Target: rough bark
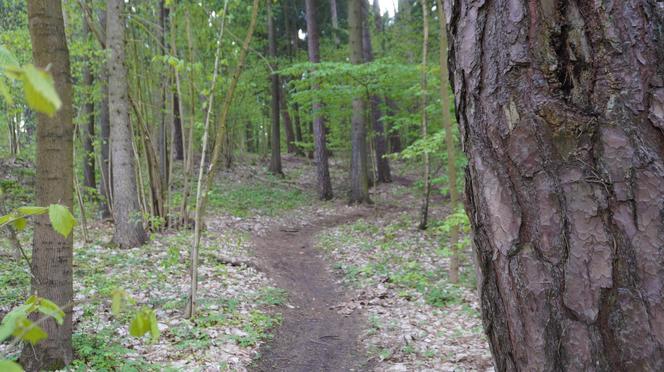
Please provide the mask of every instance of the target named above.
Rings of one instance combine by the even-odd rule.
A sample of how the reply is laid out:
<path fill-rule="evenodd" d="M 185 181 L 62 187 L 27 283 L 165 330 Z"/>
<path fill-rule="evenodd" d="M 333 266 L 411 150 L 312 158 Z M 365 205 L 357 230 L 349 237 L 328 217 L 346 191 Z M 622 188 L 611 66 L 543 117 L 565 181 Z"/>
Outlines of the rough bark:
<path fill-rule="evenodd" d="M 270 74 L 271 86 L 271 158 L 269 170 L 272 174 L 279 175 L 283 174 L 281 161 L 280 120 L 279 100 L 280 90 L 279 75 L 274 71 Z M 277 69 L 276 62 L 277 54 L 275 28 L 272 9 L 272 0 L 266 0 L 267 8 L 268 46 L 269 51 L 269 55 L 272 59 L 271 66 L 273 70 Z"/>
<path fill-rule="evenodd" d="M 391 173 L 388 158 L 384 157 L 387 153 L 387 142 L 385 136 L 384 126 L 382 120 L 382 114 L 380 108 L 381 100 L 378 95 L 374 94 L 369 96 L 370 116 L 371 124 L 373 131 L 374 152 L 376 159 L 376 181 L 380 183 L 387 183 L 391 182 Z M 372 62 L 374 58 L 370 32 L 369 27 L 369 4 L 367 0 L 363 1 L 363 11 L 362 42 L 364 62 Z"/>
<path fill-rule="evenodd" d="M 30 0 L 28 4 L 29 29 L 32 43 L 32 52 L 35 65 L 41 68 L 49 67 L 54 80 L 55 88 L 62 102 L 62 107 L 52 118 L 38 113 L 36 160 L 36 182 L 35 187 L 36 205 L 47 206 L 55 203 L 64 205 L 71 210 L 73 205 L 73 115 L 71 78 L 69 56 L 60 1 L 44 0 Z M 31 267 L 33 276 L 31 283 L 31 292 L 47 299 L 64 308 L 65 315 L 63 324 L 59 325 L 51 318 L 40 325 L 48 335 L 47 339 L 33 346 L 25 346 L 21 358 L 21 363 L 26 371 L 53 370 L 62 368 L 73 360 L 72 338 L 72 307 L 66 307 L 73 299 L 73 278 L 72 274 L 73 252 L 73 235 L 65 238 L 53 230 L 47 215 L 34 217 L 33 253 Z"/>
<path fill-rule="evenodd" d="M 134 159 L 132 147 L 132 132 L 130 127 L 127 70 L 125 63 L 124 31 L 125 27 L 123 10 L 125 4 L 123 0 L 107 0 L 107 45 L 109 49 L 108 72 L 109 109 L 111 126 L 110 135 L 111 139 L 113 198 L 113 212 L 115 224 L 115 231 L 113 239 L 121 248 L 137 247 L 146 241 L 146 236 L 143 225 L 141 210 L 137 196 L 137 189 Z"/>
<path fill-rule="evenodd" d="M 93 97 L 90 93 L 93 86 L 93 76 L 90 67 L 87 63 L 83 69 L 83 79 L 82 83 L 86 90 L 85 99 L 85 103 L 82 110 L 82 116 L 84 120 L 84 124 L 81 133 L 81 137 L 83 145 L 83 167 L 84 185 L 89 188 L 96 189 L 95 164 L 94 140 L 95 132 L 95 121 Z M 86 41 L 89 37 L 90 31 L 87 23 L 83 21 L 83 29 L 82 36 Z"/>
<path fill-rule="evenodd" d="M 318 101 L 313 104 L 313 122 L 314 156 L 316 165 L 318 197 L 323 200 L 328 200 L 333 198 L 333 191 L 329 172 L 328 155 L 326 144 L 325 120 L 321 113 L 322 107 L 321 103 Z M 313 63 L 320 63 L 320 40 L 315 3 L 315 0 L 306 0 L 305 2 L 307 25 L 307 37 L 309 61 Z M 319 90 L 319 84 L 316 82 L 312 83 L 312 90 Z M 299 135 L 301 138 L 301 129 Z M 297 118 L 299 120 L 299 114 Z"/>
<path fill-rule="evenodd" d="M 451 39 L 450 61 L 463 148 L 469 160 L 466 178 L 466 203 L 474 233 L 473 241 L 478 267 L 483 320 L 498 371 L 530 370 L 611 371 L 664 371 L 664 187 L 664 36 L 662 29 L 664 10 L 659 2 L 643 0 L 603 2 L 499 0 L 488 2 L 461 0 L 447 3 Z"/>

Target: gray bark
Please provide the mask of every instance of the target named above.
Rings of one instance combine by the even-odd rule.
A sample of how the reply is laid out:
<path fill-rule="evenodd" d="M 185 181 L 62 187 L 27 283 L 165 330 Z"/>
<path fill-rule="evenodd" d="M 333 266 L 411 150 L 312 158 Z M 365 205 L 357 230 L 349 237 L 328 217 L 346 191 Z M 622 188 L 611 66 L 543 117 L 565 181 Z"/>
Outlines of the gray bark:
<path fill-rule="evenodd" d="M 93 97 L 91 94 L 86 94 L 84 106 L 82 112 L 82 116 L 84 119 L 84 123 L 81 133 L 81 137 L 83 145 L 83 167 L 84 185 L 89 188 L 96 189 L 95 164 L 94 140 L 95 132 L 95 121 Z M 90 66 L 86 64 L 83 70 L 83 86 L 87 89 L 86 93 L 90 91 L 93 85 L 93 76 L 91 72 Z M 89 38 L 90 32 L 87 22 L 83 22 L 83 38 L 87 40 Z"/>
<path fill-rule="evenodd" d="M 643 0 L 607 1 L 552 1 L 500 0 L 489 2 L 459 0 L 446 3 L 451 44 L 450 63 L 463 148 L 469 160 L 466 178 L 466 203 L 474 233 L 474 248 L 477 255 L 482 316 L 498 371 L 664 371 L 664 158 L 664 9 L 659 2 Z"/>
<path fill-rule="evenodd" d="M 108 78 L 111 149 L 112 156 L 113 210 L 115 225 L 114 241 L 122 248 L 136 247 L 144 243 L 146 239 L 138 197 L 134 159 L 132 147 L 132 133 L 130 125 L 128 93 L 127 72 L 125 61 L 124 35 L 125 25 L 123 12 L 124 0 L 107 0 L 107 46 L 109 50 L 108 68 Z"/>

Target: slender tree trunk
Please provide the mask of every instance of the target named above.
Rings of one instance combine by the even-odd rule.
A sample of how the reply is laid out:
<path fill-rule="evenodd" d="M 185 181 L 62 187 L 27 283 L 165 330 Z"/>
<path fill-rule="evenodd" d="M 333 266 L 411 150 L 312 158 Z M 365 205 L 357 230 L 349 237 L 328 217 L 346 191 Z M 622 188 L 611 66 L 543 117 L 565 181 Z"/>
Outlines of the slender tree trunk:
<path fill-rule="evenodd" d="M 182 161 L 185 157 L 183 130 L 182 119 L 182 114 L 180 108 L 180 98 L 177 92 L 173 96 L 173 109 L 174 115 L 173 136 L 172 141 L 173 149 L 175 156 L 175 160 Z"/>
<path fill-rule="evenodd" d="M 390 153 L 398 153 L 402 151 L 401 137 L 398 129 L 393 127 L 392 128 L 387 130 L 388 135 L 388 148 Z M 398 106 L 394 100 L 388 97 L 385 97 L 385 101 L 387 108 L 388 112 L 388 116 L 393 117 L 399 112 Z M 392 126 L 387 126 L 389 128 Z"/>
<path fill-rule="evenodd" d="M 373 130 L 373 147 L 375 156 L 376 182 L 388 183 L 392 181 L 389 161 L 385 156 L 387 153 L 387 146 L 382 119 L 382 114 L 380 108 L 381 101 L 379 96 L 375 94 L 371 94 L 369 98 L 370 114 L 371 125 Z M 372 62 L 374 58 L 369 27 L 369 4 L 367 0 L 363 1 L 363 18 L 364 20 L 362 29 L 363 51 L 363 56 L 366 63 Z"/>
<path fill-rule="evenodd" d="M 456 165 L 456 153 L 452 128 L 452 120 L 450 114 L 449 75 L 447 60 L 447 41 L 445 15 L 442 0 L 437 0 L 436 6 L 438 13 L 440 28 L 440 43 L 439 47 L 440 59 L 440 88 L 442 119 L 442 125 L 445 132 L 445 138 L 447 154 L 447 165 L 448 185 L 450 197 L 450 211 L 453 212 L 457 209 L 459 201 L 457 186 Z M 458 251 L 457 246 L 459 235 L 458 225 L 453 225 L 449 234 L 449 242 L 452 254 L 450 258 L 449 278 L 451 283 L 457 283 L 459 279 L 459 271 L 460 255 L 463 253 Z"/>
<path fill-rule="evenodd" d="M 125 25 L 123 11 L 124 13 L 124 0 L 108 0 L 107 21 L 107 45 L 109 49 L 108 72 L 109 107 L 111 127 L 111 145 L 113 178 L 113 209 L 115 225 L 114 241 L 122 248 L 136 247 L 144 243 L 146 239 L 140 205 L 138 201 L 134 159 L 132 149 L 132 132 L 130 126 L 127 75 L 127 69 L 125 65 L 125 56 L 124 35 Z"/>
<path fill-rule="evenodd" d="M 501 0 L 489 2 L 459 0 L 449 4 L 450 61 L 463 149 L 469 159 L 466 177 L 466 205 L 472 226 L 484 325 L 498 371 L 664 371 L 664 177 L 664 47 L 664 10 L 659 2 L 640 0 L 603 2 Z"/>
<path fill-rule="evenodd" d="M 99 193 L 102 198 L 100 204 L 101 216 L 105 219 L 112 218 L 111 208 L 112 202 L 112 177 L 110 157 L 110 118 L 109 107 L 108 84 L 108 70 L 106 64 L 100 67 L 100 85 L 101 99 L 99 113 L 100 135 L 100 171 L 101 179 L 99 185 Z M 106 39 L 105 35 L 106 23 L 106 10 L 104 9 L 100 14 L 100 24 L 105 34 L 98 36 L 104 40 L 99 40 L 105 49 Z"/>
<path fill-rule="evenodd" d="M 37 206 L 47 206 L 54 203 L 62 204 L 71 210 L 73 206 L 73 114 L 71 77 L 68 50 L 60 1 L 46 0 L 29 0 L 28 5 L 28 15 L 33 57 L 36 66 L 42 68 L 49 66 L 54 80 L 55 88 L 62 102 L 62 107 L 52 118 L 38 113 L 36 161 L 36 183 L 35 192 Z M 62 307 L 73 301 L 73 236 L 64 238 L 52 228 L 47 215 L 35 217 L 34 224 L 31 292 L 52 301 Z M 26 371 L 33 371 L 62 369 L 73 360 L 72 339 L 72 307 L 64 307 L 65 317 L 62 325 L 57 325 L 54 319 L 49 319 L 40 325 L 48 335 L 47 339 L 33 346 L 26 346 L 21 356 L 21 363 Z"/>
<path fill-rule="evenodd" d="M 428 19 L 428 15 L 429 9 L 428 0 L 420 0 L 423 11 L 423 47 L 422 51 L 421 94 L 421 138 L 425 140 L 428 136 L 428 119 L 426 111 L 427 103 L 427 92 L 428 86 L 427 81 L 428 47 L 429 30 Z M 423 179 L 424 183 L 424 187 L 423 200 L 421 210 L 420 220 L 418 228 L 422 230 L 426 229 L 428 225 L 428 213 L 431 187 L 430 164 L 429 152 L 426 148 L 423 153 L 424 171 Z"/>
<path fill-rule="evenodd" d="M 368 166 L 365 119 L 366 103 L 363 95 L 359 94 L 352 99 L 351 134 L 352 157 L 351 162 L 351 178 L 350 203 L 371 203 L 368 188 Z M 351 64 L 362 64 L 364 59 L 363 53 L 362 30 L 362 9 L 364 0 L 349 0 L 348 20 L 349 25 L 351 60 Z"/>
<path fill-rule="evenodd" d="M 164 67 L 161 78 L 160 103 L 159 108 L 160 112 L 159 133 L 158 137 L 159 167 L 160 193 L 159 198 L 154 200 L 163 200 L 164 192 L 167 189 L 169 181 L 169 171 L 170 167 L 169 162 L 169 151 L 168 136 L 169 120 L 171 117 L 168 112 L 168 109 L 172 96 L 170 89 L 172 82 L 168 67 Z M 166 55 L 168 51 L 167 30 L 170 13 L 169 9 L 165 6 L 165 0 L 160 0 L 159 4 L 160 10 L 160 31 L 161 46 L 160 50 L 162 55 Z"/>
<path fill-rule="evenodd" d="M 279 175 L 283 175 L 281 160 L 280 122 L 279 102 L 280 90 L 279 75 L 274 71 L 272 71 L 270 78 L 271 80 L 271 160 L 269 170 L 272 174 Z M 277 69 L 276 60 L 277 56 L 276 45 L 276 39 L 274 22 L 272 10 L 272 0 L 266 0 L 267 8 L 267 21 L 269 49 L 269 55 L 272 60 L 271 67 L 273 70 Z"/>
<path fill-rule="evenodd" d="M 333 196 L 331 180 L 329 172 L 328 155 L 326 144 L 325 122 L 321 112 L 322 106 L 320 102 L 316 101 L 313 105 L 313 126 L 314 152 L 317 176 L 317 189 L 319 198 L 323 200 L 330 200 Z M 313 0 L 306 0 L 305 2 L 307 25 L 307 36 L 309 61 L 313 63 L 320 63 L 320 45 L 318 23 L 317 23 L 315 3 Z M 312 82 L 312 90 L 318 90 L 320 85 L 316 82 Z"/>
<path fill-rule="evenodd" d="M 330 0 L 330 4 L 331 20 L 333 28 L 333 38 L 336 49 L 340 48 L 341 42 L 339 36 L 340 29 L 339 31 L 338 11 L 337 0 Z"/>
<path fill-rule="evenodd" d="M 85 123 L 81 132 L 83 145 L 83 167 L 84 185 L 89 188 L 96 189 L 95 168 L 95 154 L 94 149 L 95 125 L 95 121 L 93 97 L 90 93 L 93 85 L 93 76 L 90 67 L 87 63 L 83 69 L 83 85 L 86 90 L 85 99 L 85 103 L 83 107 L 82 113 Z M 87 23 L 83 21 L 83 37 L 86 42 L 89 38 L 90 31 Z"/>
<path fill-rule="evenodd" d="M 288 105 L 285 93 L 285 90 L 282 85 L 280 88 L 280 94 L 279 96 L 281 112 L 283 118 L 286 136 L 287 144 L 287 149 L 288 153 L 294 154 L 298 152 L 298 148 L 294 145 L 295 137 L 292 121 L 288 108 Z"/>
<path fill-rule="evenodd" d="M 299 105 L 295 102 L 293 106 L 294 117 L 295 129 L 295 133 L 296 141 L 301 143 L 303 140 L 302 129 L 300 115 Z M 301 148 L 297 150 L 301 152 Z"/>

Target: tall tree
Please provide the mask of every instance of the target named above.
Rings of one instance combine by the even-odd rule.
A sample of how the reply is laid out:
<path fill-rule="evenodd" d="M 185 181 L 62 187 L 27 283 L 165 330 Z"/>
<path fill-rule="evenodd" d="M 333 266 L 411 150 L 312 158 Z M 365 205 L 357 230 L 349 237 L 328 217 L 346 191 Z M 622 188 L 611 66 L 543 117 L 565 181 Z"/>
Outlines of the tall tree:
<path fill-rule="evenodd" d="M 62 108 L 51 117 L 38 113 L 36 160 L 36 178 L 35 189 L 37 205 L 42 206 L 58 203 L 71 209 L 73 204 L 73 115 L 70 65 L 62 9 L 60 1 L 48 0 L 29 0 L 28 5 L 28 15 L 33 57 L 35 65 L 42 68 L 50 67 L 56 89 L 62 102 Z M 35 217 L 33 243 L 31 292 L 48 299 L 65 309 L 64 323 L 58 326 L 54 319 L 49 319 L 40 325 L 48 335 L 47 339 L 33 346 L 25 346 L 20 361 L 26 370 L 33 371 L 61 369 L 73 360 L 72 337 L 72 308 L 68 306 L 73 299 L 73 278 L 72 274 L 73 252 L 73 237 L 65 238 L 53 229 L 46 214 Z"/>
<path fill-rule="evenodd" d="M 350 203 L 371 203 L 368 190 L 367 153 L 365 117 L 366 106 L 364 98 L 360 92 L 353 97 L 352 104 L 351 129 L 351 144 L 352 148 L 351 165 L 351 180 Z M 350 39 L 350 57 L 352 64 L 362 64 L 364 60 L 362 36 L 362 9 L 364 0 L 349 0 L 348 18 Z"/>
<path fill-rule="evenodd" d="M 374 151 L 376 159 L 376 172 L 377 182 L 387 183 L 391 182 L 391 175 L 389 161 L 385 156 L 387 153 L 387 146 L 382 119 L 382 114 L 380 108 L 381 100 L 379 96 L 375 94 L 371 94 L 369 98 L 370 114 L 371 125 L 373 130 Z M 372 62 L 374 58 L 371 38 L 369 16 L 369 5 L 368 0 L 363 0 L 363 16 L 362 39 L 363 55 L 365 63 Z"/>
<path fill-rule="evenodd" d="M 92 92 L 93 86 L 93 77 L 89 60 L 87 60 L 83 68 L 83 77 L 82 81 L 85 92 L 84 96 L 85 102 L 83 106 L 82 115 L 84 122 L 81 129 L 81 137 L 83 145 L 83 167 L 84 185 L 89 188 L 96 189 L 95 164 L 94 140 L 95 134 L 95 121 L 94 104 Z M 82 37 L 87 42 L 89 41 L 90 31 L 87 22 L 83 22 L 83 28 Z"/>
<path fill-rule="evenodd" d="M 333 191 L 329 172 L 328 155 L 326 144 L 326 139 L 325 122 L 321 112 L 322 108 L 321 102 L 317 100 L 313 104 L 313 124 L 314 152 L 317 175 L 317 188 L 319 199 L 328 200 L 333 197 Z M 307 27 L 307 40 L 309 61 L 313 63 L 320 63 L 320 43 L 315 0 L 305 0 L 305 4 Z M 318 82 L 312 82 L 312 90 L 320 90 Z M 299 123 L 299 113 L 296 119 Z M 301 129 L 299 135 L 301 138 Z"/>
<path fill-rule="evenodd" d="M 339 30 L 338 7 L 336 0 L 329 0 L 330 6 L 331 21 L 333 29 L 333 37 L 334 43 L 336 48 L 339 49 L 341 41 L 339 35 L 340 30 Z"/>
<path fill-rule="evenodd" d="M 277 69 L 276 62 L 277 54 L 275 28 L 272 9 L 272 0 L 266 0 L 267 8 L 268 46 L 271 61 L 271 72 L 270 76 L 271 82 L 271 158 L 269 170 L 272 174 L 283 175 L 280 148 L 281 144 L 280 137 L 280 116 L 279 103 L 280 89 L 279 76 L 275 70 Z"/>
<path fill-rule="evenodd" d="M 427 70 L 428 58 L 428 44 L 429 32 L 428 13 L 429 11 L 428 0 L 421 0 L 423 23 L 423 35 L 421 85 L 421 101 L 420 105 L 421 115 L 421 137 L 424 141 L 428 135 L 428 118 L 426 110 L 427 106 L 427 96 L 428 84 L 427 80 L 428 74 Z M 423 176 L 424 184 L 423 200 L 421 208 L 421 212 L 419 225 L 419 229 L 426 229 L 428 224 L 428 219 L 429 201 L 431 188 L 430 159 L 428 150 L 425 146 L 423 153 L 424 172 Z"/>
<path fill-rule="evenodd" d="M 139 246 L 145 242 L 146 236 L 143 225 L 143 220 L 137 194 L 134 158 L 132 148 L 132 133 L 130 125 L 127 74 L 125 59 L 124 32 L 125 28 L 124 15 L 124 0 L 107 0 L 107 29 L 106 34 L 109 57 L 107 66 L 109 79 L 108 84 L 111 137 L 113 200 L 113 213 L 115 225 L 114 241 L 122 248 Z"/>
<path fill-rule="evenodd" d="M 600 2 L 503 0 L 488 2 L 460 0 L 449 3 L 450 63 L 456 100 L 456 113 L 465 152 L 468 158 L 466 204 L 472 227 L 484 324 L 498 371 L 535 370 L 664 371 L 664 194 L 664 83 L 662 46 L 664 17 L 660 2 L 637 0 L 618 3 Z"/>
<path fill-rule="evenodd" d="M 454 211 L 458 208 L 459 199 L 457 187 L 456 162 L 456 152 L 452 128 L 452 121 L 450 113 L 449 80 L 449 75 L 447 51 L 448 45 L 446 31 L 445 15 L 442 0 L 437 0 L 436 6 L 438 14 L 440 29 L 439 51 L 440 57 L 440 95 L 442 115 L 442 125 L 445 132 L 445 136 L 447 159 L 447 166 L 448 186 L 450 197 L 450 210 Z M 452 255 L 450 259 L 449 278 L 452 283 L 458 282 L 459 278 L 459 269 L 460 253 L 456 247 L 459 235 L 459 230 L 458 225 L 454 224 L 451 228 L 449 235 L 449 240 L 452 251 Z"/>
<path fill-rule="evenodd" d="M 104 64 L 100 69 L 99 75 L 101 99 L 99 111 L 100 141 L 100 161 L 99 163 L 101 179 L 99 183 L 99 193 L 102 198 L 100 205 L 102 218 L 112 218 L 111 210 L 112 202 L 112 177 L 110 157 L 110 120 L 108 90 L 108 73 L 107 66 Z M 107 42 L 105 32 L 106 28 L 107 12 L 104 8 L 100 13 L 100 23 L 102 35 L 98 35 L 102 48 L 106 48 Z"/>

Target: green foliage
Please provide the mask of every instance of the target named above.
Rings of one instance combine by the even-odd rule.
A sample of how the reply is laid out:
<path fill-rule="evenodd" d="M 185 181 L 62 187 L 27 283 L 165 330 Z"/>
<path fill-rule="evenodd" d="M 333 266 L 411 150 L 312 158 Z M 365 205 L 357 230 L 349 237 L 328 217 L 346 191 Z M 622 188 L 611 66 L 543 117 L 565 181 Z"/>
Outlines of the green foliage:
<path fill-rule="evenodd" d="M 157 321 L 156 314 L 154 310 L 144 307 L 135 314 L 133 318 L 129 327 L 129 331 L 130 335 L 134 336 L 139 338 L 143 336 L 147 333 L 150 333 L 151 341 L 154 342 L 158 340 L 160 334 Z"/>
<path fill-rule="evenodd" d="M 24 229 L 26 227 L 27 223 L 26 217 L 40 215 L 48 213 L 51 224 L 54 230 L 64 237 L 68 237 L 76 223 L 75 219 L 69 211 L 67 207 L 57 204 L 53 204 L 48 207 L 40 207 L 28 206 L 20 207 L 8 214 L 0 217 L 0 228 L 6 225 L 10 224 L 19 231 Z"/>
<path fill-rule="evenodd" d="M 16 363 L 12 361 L 6 360 L 0 360 L 0 371 L 7 372 L 22 372 L 23 370 L 21 366 Z"/>
<path fill-rule="evenodd" d="M 264 214 L 273 216 L 280 212 L 290 210 L 306 204 L 311 200 L 310 196 L 298 190 L 288 189 L 257 184 L 252 185 L 235 185 L 215 188 L 211 190 L 208 197 L 210 206 L 223 209 L 236 217 L 247 217 L 256 214 Z"/>
<path fill-rule="evenodd" d="M 4 317 L 0 326 L 0 343 L 11 336 L 34 345 L 48 336 L 38 324 L 27 318 L 31 313 L 39 312 L 47 318 L 53 318 L 57 323 L 61 325 L 64 319 L 64 312 L 55 304 L 49 300 L 35 296 L 31 296 L 24 304 L 12 310 Z"/>
<path fill-rule="evenodd" d="M 104 328 L 94 333 L 75 333 L 72 340 L 73 346 L 78 359 L 73 362 L 70 369 L 81 372 L 90 370 L 95 371 L 143 371 L 158 370 L 160 369 L 148 364 L 140 358 L 127 358 L 127 355 L 134 352 L 118 343 L 117 336 L 113 328 Z"/>
<path fill-rule="evenodd" d="M 262 289 L 259 294 L 258 302 L 261 304 L 276 306 L 277 305 L 281 305 L 286 302 L 287 298 L 287 292 L 283 289 L 271 287 L 267 287 Z"/>

